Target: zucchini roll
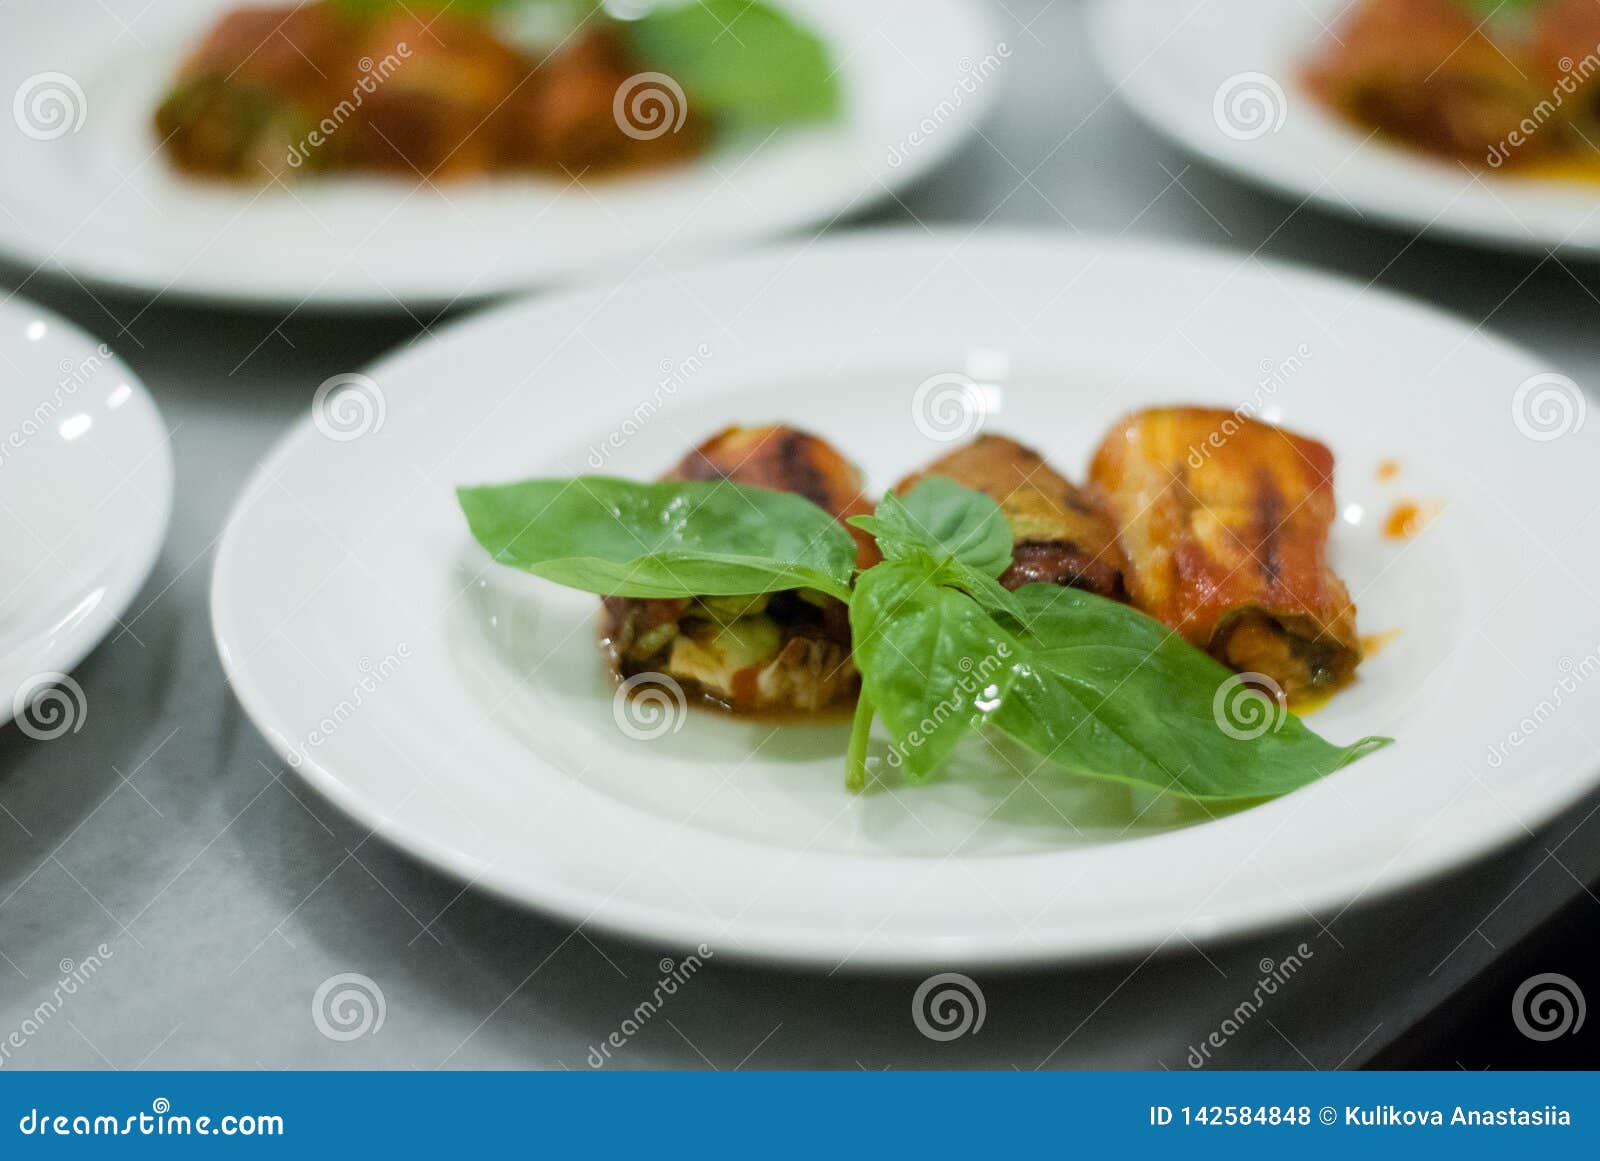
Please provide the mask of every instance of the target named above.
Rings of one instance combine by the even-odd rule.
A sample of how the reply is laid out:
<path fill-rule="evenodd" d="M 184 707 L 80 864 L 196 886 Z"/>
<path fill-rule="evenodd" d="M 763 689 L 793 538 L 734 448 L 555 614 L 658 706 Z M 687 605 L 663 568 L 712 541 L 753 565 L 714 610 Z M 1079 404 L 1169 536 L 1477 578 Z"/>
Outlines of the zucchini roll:
<path fill-rule="evenodd" d="M 1306 78 L 1312 89 L 1330 106 L 1352 120 L 1426 150 L 1477 164 L 1505 153 L 1507 141 L 1551 94 L 1517 63 L 1518 48 L 1498 45 L 1467 5 L 1455 0 L 1360 0 L 1354 11 L 1335 31 L 1326 50 L 1307 67 Z M 1532 138 L 1510 155 L 1525 161 L 1557 145 L 1561 130 L 1553 128 Z"/>
<path fill-rule="evenodd" d="M 808 590 L 792 590 L 756 596 L 670 599 L 604 598 L 602 625 L 603 644 L 620 679 L 648 672 L 665 673 L 710 703 L 736 711 L 815 711 L 854 700 L 860 679 L 851 657 L 848 608 L 836 598 Z M 872 511 L 860 470 L 824 440 L 787 426 L 728 427 L 692 451 L 663 480 L 721 480 L 801 494 L 840 520 Z M 851 528 L 858 544 L 858 563 L 865 568 L 878 560 L 875 544 L 866 534 Z"/>
<path fill-rule="evenodd" d="M 1013 533 L 1013 561 L 999 581 L 1010 590 L 1035 581 L 1073 587 L 1116 599 L 1125 599 L 1124 564 L 1114 525 L 1097 499 L 1053 470 L 1039 454 L 1009 438 L 986 434 L 901 481 L 894 490 L 904 493 L 929 476 L 943 476 L 969 488 L 986 493 L 998 503 Z"/>
<path fill-rule="evenodd" d="M 1090 475 L 1114 514 L 1127 564 L 1127 587 L 1133 604 L 1238 671 L 1264 674 L 1292 699 L 1336 688 L 1350 677 L 1361 658 L 1355 606 L 1327 560 L 1328 533 L 1336 514 L 1332 454 L 1324 444 L 1224 410 L 1169 408 L 1137 412 L 1112 428 L 1095 454 Z"/>

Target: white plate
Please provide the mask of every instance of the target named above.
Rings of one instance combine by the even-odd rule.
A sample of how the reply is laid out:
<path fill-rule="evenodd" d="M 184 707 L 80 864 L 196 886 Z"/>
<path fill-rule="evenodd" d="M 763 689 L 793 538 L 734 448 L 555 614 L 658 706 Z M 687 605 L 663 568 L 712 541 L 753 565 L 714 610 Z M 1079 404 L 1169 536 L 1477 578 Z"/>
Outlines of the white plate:
<path fill-rule="evenodd" d="M 172 469 L 167 430 L 152 400 L 133 373 L 102 344 L 44 309 L 16 297 L 0 301 L 0 545 L 0 725 L 34 703 L 36 710 L 23 724 L 32 737 L 82 726 L 83 694 L 74 684 L 50 693 L 52 679 L 66 674 L 115 626 L 148 575 L 163 542 L 171 505 Z"/>
<path fill-rule="evenodd" d="M 1176 247 L 1069 241 L 1051 234 L 864 233 L 490 312 L 388 359 L 283 440 L 244 494 L 220 544 L 213 584 L 213 619 L 224 664 L 246 711 L 310 783 L 397 844 L 468 880 L 575 921 L 734 955 L 861 966 L 1057 961 L 1242 931 L 1411 883 L 1516 835 L 1595 783 L 1595 680 L 1493 765 L 1486 759 L 1582 654 L 1599 670 L 1600 603 L 1587 588 L 1600 563 L 1592 526 L 1600 425 L 1540 442 L 1564 387 L 1517 394 L 1543 368 L 1529 357 L 1424 306 L 1312 273 Z M 1260 402 L 1263 414 L 1326 439 L 1339 457 L 1342 521 L 1333 546 L 1368 630 L 1400 633 L 1313 722 L 1334 741 L 1390 733 L 1399 743 L 1297 794 L 1214 822 L 1099 787 L 1041 774 L 1029 786 L 981 759 L 933 785 L 852 796 L 842 786 L 843 725 L 771 727 L 695 712 L 622 729 L 594 644 L 596 601 L 492 564 L 467 534 L 451 491 L 458 484 L 595 470 L 650 478 L 726 423 L 783 418 L 827 434 L 881 486 L 952 446 L 923 433 L 971 429 L 936 404 L 949 375 L 971 372 L 999 408 L 988 428 L 1018 434 L 1079 477 L 1100 434 L 1124 410 L 1159 401 Z M 1406 497 L 1448 506 L 1418 539 L 1396 543 L 1376 527 Z M 1398 479 L 1379 483 L 1377 464 L 1399 459 Z"/>
<path fill-rule="evenodd" d="M 131 25 L 96 0 L 15 0 L 0 8 L 0 94 L 17 97 L 14 117 L 0 118 L 6 161 L 0 172 L 0 254 L 88 280 L 154 292 L 258 304 L 395 306 L 454 302 L 606 270 L 624 273 L 661 254 L 728 245 L 852 214 L 926 173 L 963 142 L 1002 82 L 1004 55 L 983 9 L 971 0 L 780 0 L 783 6 L 824 35 L 841 70 L 846 109 L 839 123 L 721 142 L 709 155 L 679 169 L 587 186 L 529 178 L 428 186 L 402 180 L 347 179 L 249 191 L 185 180 L 167 166 L 148 122 L 159 95 L 187 47 L 231 0 L 178 0 L 145 7 Z"/>
<path fill-rule="evenodd" d="M 1303 62 L 1350 8 L 1350 0 L 1220 0 L 1206 5 L 1189 0 L 1100 0 L 1090 12 L 1091 35 L 1107 78 L 1137 113 L 1180 145 L 1242 177 L 1335 212 L 1418 230 L 1430 230 L 1494 247 L 1542 254 L 1553 248 L 1585 254 L 1600 253 L 1600 188 L 1566 181 L 1514 177 L 1434 159 L 1376 138 L 1331 115 L 1303 88 L 1299 79 Z"/>

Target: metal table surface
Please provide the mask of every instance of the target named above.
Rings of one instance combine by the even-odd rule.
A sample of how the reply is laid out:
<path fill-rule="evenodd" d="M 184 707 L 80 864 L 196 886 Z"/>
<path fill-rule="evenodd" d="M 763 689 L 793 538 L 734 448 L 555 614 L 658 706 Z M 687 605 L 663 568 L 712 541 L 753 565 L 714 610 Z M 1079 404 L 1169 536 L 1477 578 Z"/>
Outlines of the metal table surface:
<path fill-rule="evenodd" d="M 76 672 L 90 705 L 84 729 L 45 743 L 0 729 L 0 1043 L 13 1036 L 3 1067 L 590 1068 L 591 1054 L 650 994 L 667 950 L 620 942 L 512 907 L 422 867 L 350 823 L 287 770 L 240 712 L 214 655 L 207 604 L 212 551 L 230 506 L 256 460 L 302 414 L 319 382 L 427 334 L 439 318 L 256 314 L 142 300 L 3 269 L 0 284 L 53 307 L 109 341 L 151 387 L 168 423 L 176 466 L 176 511 L 161 560 L 125 620 L 135 631 L 97 649 Z M 1210 1033 L 1221 1030 L 1213 1067 L 1358 1066 L 1470 978 L 1496 953 L 1600 880 L 1600 796 L 1593 796 L 1545 829 L 1492 858 L 1413 892 L 1224 947 L 1164 946 L 1148 956 L 1044 973 L 979 975 L 988 1014 L 980 1032 L 943 1043 L 920 1034 L 910 1013 L 918 977 L 824 976 L 710 963 L 617 1051 L 606 1067 L 1185 1067 Z M 1086 53 L 1079 4 L 1063 0 L 1008 0 L 995 11 L 1008 50 L 1002 99 L 980 137 L 922 186 L 855 222 L 1027 225 L 1041 230 L 1173 238 L 1315 265 L 1430 300 L 1527 345 L 1582 382 L 1600 367 L 1600 306 L 1591 269 L 1469 250 L 1331 218 L 1232 182 L 1167 146 L 1130 117 Z M 319 986 L 347 971 L 371 977 L 385 998 L 382 1028 L 350 1040 L 325 1036 L 312 1012 Z M 1238 1018 L 1264 967 L 1297 953 L 1305 966 L 1263 1006 Z M 92 956 L 96 973 L 63 998 L 55 995 L 66 960 L 76 969 Z"/>

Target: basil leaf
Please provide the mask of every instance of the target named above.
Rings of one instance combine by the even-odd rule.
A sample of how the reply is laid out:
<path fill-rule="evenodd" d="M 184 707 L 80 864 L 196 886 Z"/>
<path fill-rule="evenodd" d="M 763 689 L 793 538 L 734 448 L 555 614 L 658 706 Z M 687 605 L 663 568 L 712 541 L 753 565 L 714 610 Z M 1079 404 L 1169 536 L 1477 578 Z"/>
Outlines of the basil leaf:
<path fill-rule="evenodd" d="M 873 534 L 886 558 L 895 559 L 919 551 L 956 560 L 992 579 L 1000 575 L 1011 562 L 1013 541 L 1010 527 L 998 505 L 988 495 L 963 486 L 948 478 L 935 476 L 922 481 L 902 499 L 892 493 L 885 495 L 872 516 L 854 517 L 851 522 Z"/>
<path fill-rule="evenodd" d="M 813 588 L 848 601 L 857 548 L 847 529 L 816 505 L 798 495 L 724 481 L 639 483 L 600 475 L 459 488 L 457 497 L 475 538 L 498 561 L 564 585 L 597 594 L 649 598 L 692 596 L 746 595 L 797 588 Z"/>
<path fill-rule="evenodd" d="M 692 0 L 688 3 L 662 5 L 621 26 L 640 62 L 671 77 L 685 89 L 690 107 L 702 113 L 748 124 L 765 125 L 833 116 L 840 104 L 839 82 L 821 38 L 792 21 L 787 14 L 759 0 Z"/>
<path fill-rule="evenodd" d="M 986 609 L 1021 616 L 1010 594 L 996 579 L 1011 562 L 1013 540 L 1009 523 L 992 497 L 943 477 L 931 477 L 919 484 L 903 499 L 891 493 L 885 496 L 871 516 L 852 517 L 849 522 L 873 534 L 884 557 L 890 560 L 929 556 L 938 562 L 936 582 L 964 591 Z"/>
<path fill-rule="evenodd" d="M 1016 655 L 1016 642 L 975 601 L 956 589 L 937 583 L 939 562 L 925 555 L 883 562 L 860 575 L 850 610 L 854 657 L 863 679 L 863 699 L 881 715 L 892 740 L 890 765 L 904 766 L 913 781 L 926 777 L 982 719 L 1014 678 L 1007 660 Z"/>
<path fill-rule="evenodd" d="M 872 713 L 880 716 L 891 738 L 890 765 L 905 767 L 912 782 L 925 778 L 972 731 L 990 725 L 1057 765 L 1087 777 L 1147 786 L 1185 799 L 1222 802 L 1274 797 L 1299 788 L 1389 743 L 1389 738 L 1366 738 L 1342 748 L 1326 741 L 1234 673 L 1156 621 L 1127 606 L 1077 590 L 1035 583 L 1012 595 L 1022 620 L 1012 628 L 944 579 L 945 564 L 929 554 L 908 554 L 867 571 L 858 580 L 850 614 L 856 662 L 862 673 L 865 720 L 858 714 L 856 741 L 863 744 Z M 852 783 L 860 785 L 859 755 L 846 766 Z"/>
<path fill-rule="evenodd" d="M 1013 594 L 1026 615 L 1015 676 L 1001 704 L 985 719 L 1037 753 L 1082 775 L 1149 786 L 1194 800 L 1231 800 L 1272 797 L 1297 789 L 1391 742 L 1372 736 L 1345 747 L 1330 744 L 1239 676 L 1159 623 L 1129 607 L 1083 591 L 1033 583 Z"/>

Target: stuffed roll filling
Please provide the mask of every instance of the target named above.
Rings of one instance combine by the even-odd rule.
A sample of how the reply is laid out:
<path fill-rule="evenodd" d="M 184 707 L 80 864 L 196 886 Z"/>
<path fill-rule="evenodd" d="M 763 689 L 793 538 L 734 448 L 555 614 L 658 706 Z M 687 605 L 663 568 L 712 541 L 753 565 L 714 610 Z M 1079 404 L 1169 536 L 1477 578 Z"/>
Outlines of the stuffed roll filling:
<path fill-rule="evenodd" d="M 819 711 L 854 700 L 860 679 L 852 659 L 847 606 L 837 598 L 810 590 L 798 589 L 758 595 L 668 599 L 604 598 L 602 640 L 619 679 L 652 672 L 665 674 L 710 704 L 741 712 Z M 663 478 L 669 480 L 724 480 L 803 495 L 840 520 L 872 511 L 859 470 L 827 442 L 788 426 L 730 427 L 699 446 Z M 877 562 L 876 546 L 866 534 L 852 528 L 861 568 Z"/>

